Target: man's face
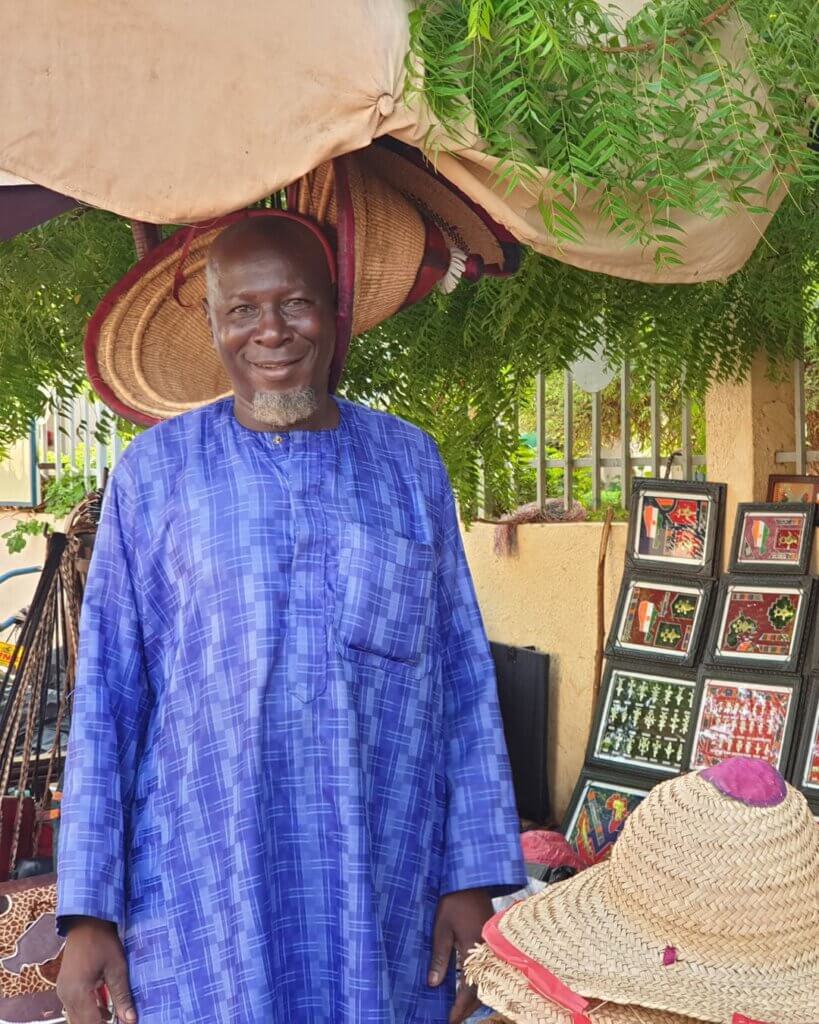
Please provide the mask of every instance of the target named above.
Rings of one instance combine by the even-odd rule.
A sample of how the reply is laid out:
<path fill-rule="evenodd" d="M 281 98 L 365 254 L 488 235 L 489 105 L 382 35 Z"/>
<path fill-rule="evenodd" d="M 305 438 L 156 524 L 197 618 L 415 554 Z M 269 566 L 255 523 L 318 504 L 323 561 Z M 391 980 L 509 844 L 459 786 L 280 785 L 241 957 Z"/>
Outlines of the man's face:
<path fill-rule="evenodd" d="M 303 227 L 278 223 L 279 231 L 265 233 L 257 229 L 236 233 L 214 253 L 208 307 L 214 341 L 230 379 L 238 402 L 247 410 L 275 404 L 280 398 L 312 389 L 319 404 L 326 402 L 330 368 L 335 345 L 335 308 L 333 291 L 326 260 L 317 241 Z"/>

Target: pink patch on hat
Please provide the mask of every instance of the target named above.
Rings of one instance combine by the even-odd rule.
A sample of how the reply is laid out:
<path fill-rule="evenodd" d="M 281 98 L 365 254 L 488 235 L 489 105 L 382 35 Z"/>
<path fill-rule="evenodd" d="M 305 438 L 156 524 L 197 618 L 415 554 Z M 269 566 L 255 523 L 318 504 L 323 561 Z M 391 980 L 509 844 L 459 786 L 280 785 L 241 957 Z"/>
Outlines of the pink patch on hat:
<path fill-rule="evenodd" d="M 699 773 L 700 777 L 710 783 L 725 796 L 750 806 L 761 807 L 769 807 L 778 805 L 785 799 L 787 792 L 785 781 L 777 770 L 767 762 L 754 758 L 742 756 L 728 759 Z"/>

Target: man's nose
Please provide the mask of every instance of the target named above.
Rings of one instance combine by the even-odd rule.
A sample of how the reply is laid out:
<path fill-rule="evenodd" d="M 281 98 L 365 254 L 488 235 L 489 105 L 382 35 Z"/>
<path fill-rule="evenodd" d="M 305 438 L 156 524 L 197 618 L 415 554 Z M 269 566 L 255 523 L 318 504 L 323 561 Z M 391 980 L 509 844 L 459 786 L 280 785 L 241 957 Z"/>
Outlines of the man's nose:
<path fill-rule="evenodd" d="M 259 344 L 271 348 L 276 348 L 290 340 L 291 334 L 288 324 L 277 307 L 267 307 L 262 309 L 256 327 L 253 340 Z"/>

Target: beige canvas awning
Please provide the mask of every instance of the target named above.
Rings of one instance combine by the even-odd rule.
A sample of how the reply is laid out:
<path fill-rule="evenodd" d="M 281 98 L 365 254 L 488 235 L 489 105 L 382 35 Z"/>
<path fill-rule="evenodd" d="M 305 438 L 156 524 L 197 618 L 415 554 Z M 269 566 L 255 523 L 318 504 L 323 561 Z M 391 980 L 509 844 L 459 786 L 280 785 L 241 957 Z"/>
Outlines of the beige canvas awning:
<path fill-rule="evenodd" d="M 410 4 L 403 0 L 232 0 L 142 0 L 137 4 L 90 3 L 86 0 L 31 0 L 0 5 L 0 167 L 7 173 L 128 217 L 162 224 L 199 221 L 240 208 L 293 181 L 327 159 L 365 146 L 387 132 L 421 148 L 432 125 L 419 103 L 408 105 L 403 98 Z M 535 195 L 520 187 L 509 195 L 492 183 L 493 162 L 476 141 L 437 156 L 438 169 L 521 240 L 544 253 L 583 268 L 645 281 L 689 283 L 726 277 L 746 262 L 770 218 L 739 213 L 713 221 L 688 215 L 676 218 L 685 231 L 684 265 L 656 271 L 652 251 L 631 246 L 596 220 L 593 194 L 580 198 L 578 212 L 585 229 L 584 242 L 557 250 L 544 231 Z M 630 0 L 621 7 L 637 10 L 645 0 Z"/>

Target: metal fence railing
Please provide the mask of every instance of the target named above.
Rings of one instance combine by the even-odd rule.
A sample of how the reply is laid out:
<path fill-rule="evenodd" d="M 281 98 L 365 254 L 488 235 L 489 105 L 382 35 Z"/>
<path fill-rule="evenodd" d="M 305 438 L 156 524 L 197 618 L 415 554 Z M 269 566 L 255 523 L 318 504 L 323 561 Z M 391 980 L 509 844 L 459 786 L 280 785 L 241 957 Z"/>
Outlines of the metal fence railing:
<path fill-rule="evenodd" d="M 102 485 L 106 472 L 116 465 L 124 445 L 115 428 L 115 420 L 100 402 L 88 396 L 67 399 L 52 398 L 52 411 L 37 422 L 35 429 L 40 474 L 60 480 L 65 472 L 81 474 L 88 489 Z"/>
<path fill-rule="evenodd" d="M 564 373 L 562 403 L 563 407 L 562 454 L 558 457 L 547 457 L 548 439 L 546 435 L 546 374 L 540 373 L 536 380 L 536 444 L 535 463 L 537 478 L 537 501 L 542 505 L 546 499 L 546 473 L 550 468 L 563 470 L 563 499 L 568 509 L 574 499 L 574 470 L 589 469 L 591 476 L 591 507 L 596 510 L 601 506 L 602 479 L 605 471 L 619 470 L 622 506 L 628 507 L 633 477 L 638 474 L 660 477 L 665 468 L 679 467 L 683 479 L 690 479 L 706 465 L 704 452 L 695 450 L 692 427 L 693 407 L 690 397 L 683 396 L 673 411 L 664 399 L 657 381 L 651 383 L 648 396 L 650 427 L 647 450 L 634 451 L 634 437 L 632 427 L 632 383 L 628 366 L 624 366 L 619 377 L 619 454 L 603 454 L 601 430 L 602 395 L 600 391 L 591 393 L 589 455 L 577 456 L 577 433 L 575 420 L 575 401 L 577 386 L 570 371 Z M 670 415 L 679 416 L 678 444 L 663 452 L 662 436 L 664 423 Z"/>

